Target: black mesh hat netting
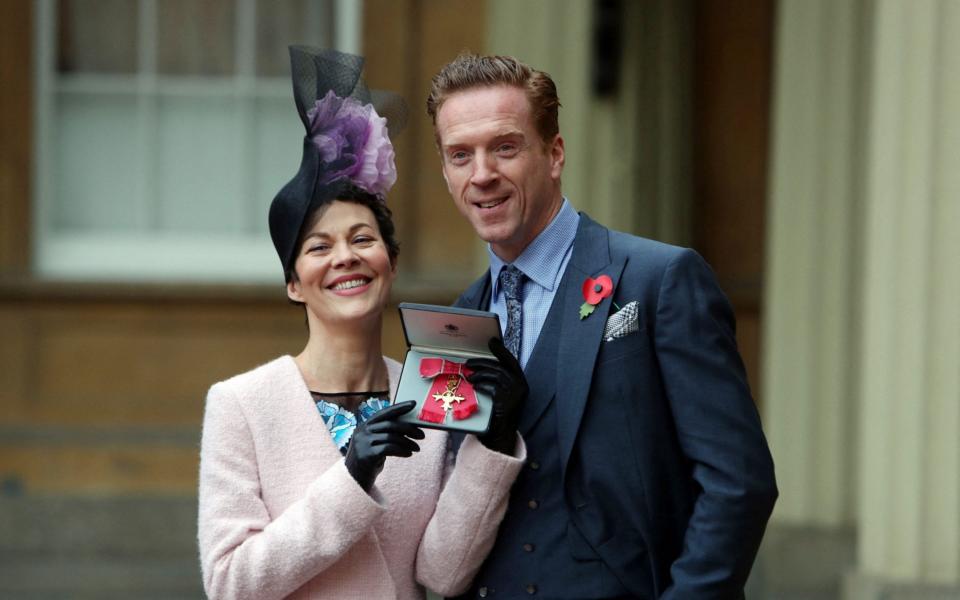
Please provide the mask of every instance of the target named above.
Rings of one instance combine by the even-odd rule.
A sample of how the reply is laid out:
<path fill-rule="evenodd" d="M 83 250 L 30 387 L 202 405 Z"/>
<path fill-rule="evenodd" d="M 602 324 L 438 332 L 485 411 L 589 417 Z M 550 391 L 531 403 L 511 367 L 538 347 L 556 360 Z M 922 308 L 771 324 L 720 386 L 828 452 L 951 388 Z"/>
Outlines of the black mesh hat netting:
<path fill-rule="evenodd" d="M 297 254 L 296 244 L 305 220 L 312 211 L 351 190 L 355 193 L 357 189 L 356 183 L 347 177 L 330 177 L 343 166 L 341 158 L 325 162 L 321 151 L 311 138 L 311 120 L 309 114 L 316 104 L 331 92 L 339 98 L 351 98 L 365 105 L 372 104 L 377 113 L 386 119 L 390 135 L 394 136 L 406 122 L 406 105 L 398 95 L 389 92 L 368 90 L 360 77 L 364 61 L 362 57 L 327 49 L 317 49 L 304 46 L 290 46 L 290 51 L 293 91 L 297 110 L 305 129 L 302 159 L 297 173 L 278 193 L 270 206 L 269 225 L 272 240 L 283 267 L 285 279 L 288 280 Z M 373 194 L 383 197 L 383 192 L 377 191 Z"/>

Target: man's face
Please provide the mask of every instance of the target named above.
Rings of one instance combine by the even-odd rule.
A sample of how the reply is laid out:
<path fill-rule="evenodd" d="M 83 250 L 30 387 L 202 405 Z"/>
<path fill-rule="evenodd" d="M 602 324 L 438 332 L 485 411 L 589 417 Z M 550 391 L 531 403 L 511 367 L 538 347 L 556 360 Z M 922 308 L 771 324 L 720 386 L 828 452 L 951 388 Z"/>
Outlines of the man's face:
<path fill-rule="evenodd" d="M 443 174 L 450 192 L 459 210 L 469 221 L 481 239 L 488 242 L 499 257 L 512 262 L 549 223 L 562 203 L 560 178 L 564 162 L 564 145 L 559 134 L 547 143 L 542 140 L 533 121 L 529 102 L 523 90 L 513 86 L 499 85 L 469 89 L 454 93 L 445 100 L 437 114 L 436 129 L 439 140 Z"/>

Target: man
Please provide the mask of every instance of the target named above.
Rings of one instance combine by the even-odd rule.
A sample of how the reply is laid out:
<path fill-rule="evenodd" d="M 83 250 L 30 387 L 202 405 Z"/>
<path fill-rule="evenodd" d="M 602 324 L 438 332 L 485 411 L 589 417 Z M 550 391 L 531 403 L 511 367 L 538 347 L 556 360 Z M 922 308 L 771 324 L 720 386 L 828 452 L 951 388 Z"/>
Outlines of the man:
<path fill-rule="evenodd" d="M 427 108 L 434 125 L 445 181 L 457 207 L 489 247 L 490 269 L 461 296 L 456 305 L 495 311 L 506 325 L 504 340 L 523 368 L 513 389 L 526 392 L 517 427 L 527 446 L 528 461 L 515 486 L 494 547 L 467 597 L 630 598 L 739 599 L 777 495 L 772 462 L 735 344 L 733 312 L 705 262 L 694 252 L 607 229 L 574 210 L 560 192 L 565 143 L 559 133 L 557 89 L 548 75 L 507 57 L 463 56 L 444 67 L 434 78 Z"/>

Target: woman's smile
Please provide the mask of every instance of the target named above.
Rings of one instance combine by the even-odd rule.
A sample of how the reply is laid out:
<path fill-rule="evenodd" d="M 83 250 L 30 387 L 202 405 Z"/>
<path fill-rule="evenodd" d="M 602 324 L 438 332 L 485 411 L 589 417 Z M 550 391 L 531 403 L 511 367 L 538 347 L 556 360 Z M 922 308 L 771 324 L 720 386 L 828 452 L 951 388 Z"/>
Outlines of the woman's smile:
<path fill-rule="evenodd" d="M 351 296 L 363 293 L 368 290 L 370 286 L 371 278 L 363 275 L 349 275 L 345 276 L 339 277 L 332 284 L 328 286 L 328 289 L 341 296 Z"/>

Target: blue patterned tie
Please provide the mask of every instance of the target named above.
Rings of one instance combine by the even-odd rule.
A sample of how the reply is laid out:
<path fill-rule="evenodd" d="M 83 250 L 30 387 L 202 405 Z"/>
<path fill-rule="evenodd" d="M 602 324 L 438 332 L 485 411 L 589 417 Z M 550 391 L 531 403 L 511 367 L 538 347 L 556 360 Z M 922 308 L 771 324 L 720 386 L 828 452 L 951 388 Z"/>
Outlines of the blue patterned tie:
<path fill-rule="evenodd" d="M 513 355 L 519 359 L 520 355 L 522 335 L 522 287 L 524 274 L 513 265 L 508 265 L 501 270 L 499 277 L 499 283 L 504 292 L 506 300 L 507 316 L 507 323 L 504 335 L 504 343 L 506 347 Z"/>

